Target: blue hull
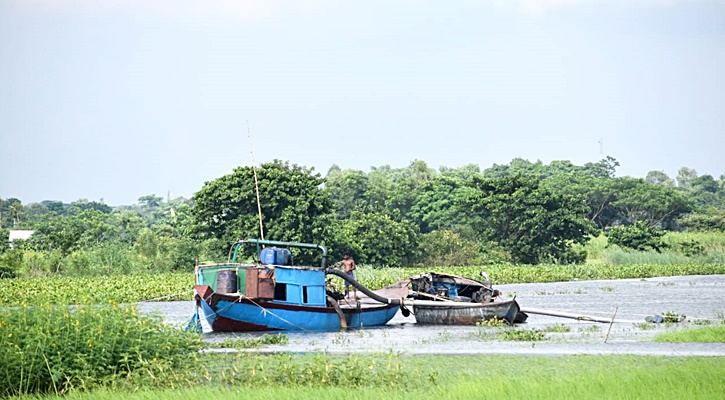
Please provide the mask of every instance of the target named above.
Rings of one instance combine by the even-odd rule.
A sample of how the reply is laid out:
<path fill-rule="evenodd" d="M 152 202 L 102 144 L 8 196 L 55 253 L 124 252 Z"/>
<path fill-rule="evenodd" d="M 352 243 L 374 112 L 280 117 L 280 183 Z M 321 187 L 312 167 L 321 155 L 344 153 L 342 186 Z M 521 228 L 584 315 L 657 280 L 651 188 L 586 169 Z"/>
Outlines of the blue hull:
<path fill-rule="evenodd" d="M 288 330 L 307 331 L 336 331 L 342 328 L 340 316 L 333 307 L 317 307 L 293 305 L 279 302 L 257 302 L 247 299 L 237 300 L 217 299 L 212 305 L 202 300 L 197 301 L 197 307 L 200 307 L 199 314 L 205 331 L 224 332 Z M 340 307 L 348 328 L 360 328 L 384 325 L 394 317 L 399 307 L 391 305 L 377 305 L 363 304 L 361 308 L 346 306 Z"/>

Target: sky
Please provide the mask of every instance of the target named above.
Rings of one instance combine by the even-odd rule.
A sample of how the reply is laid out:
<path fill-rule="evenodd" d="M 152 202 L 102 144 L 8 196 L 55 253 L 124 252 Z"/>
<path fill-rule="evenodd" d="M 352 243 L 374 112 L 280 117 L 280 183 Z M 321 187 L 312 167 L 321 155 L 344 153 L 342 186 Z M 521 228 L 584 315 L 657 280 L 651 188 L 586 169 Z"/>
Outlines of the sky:
<path fill-rule="evenodd" d="M 612 156 L 620 162 L 616 175 L 642 177 L 654 169 L 674 177 L 682 166 L 719 178 L 725 171 L 725 0 L 592 0 L 362 1 L 204 0 L 0 0 L 0 198 L 19 198 L 24 204 L 46 200 L 102 200 L 111 205 L 131 205 L 144 195 L 190 197 L 206 183 L 233 171 L 234 167 L 257 165 L 277 159 L 310 168 L 324 177 L 331 166 L 366 171 L 385 164 L 400 169 L 419 159 L 433 168 L 478 164 L 482 169 L 519 158 L 537 161 L 569 160 L 578 166 Z"/>

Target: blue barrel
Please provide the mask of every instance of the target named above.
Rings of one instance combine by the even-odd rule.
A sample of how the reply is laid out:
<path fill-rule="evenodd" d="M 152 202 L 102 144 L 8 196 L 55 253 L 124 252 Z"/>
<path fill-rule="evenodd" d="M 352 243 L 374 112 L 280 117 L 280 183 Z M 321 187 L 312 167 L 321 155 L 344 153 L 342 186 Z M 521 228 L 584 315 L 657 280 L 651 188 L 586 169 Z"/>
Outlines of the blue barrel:
<path fill-rule="evenodd" d="M 237 293 L 238 290 L 237 285 L 237 276 L 236 271 L 232 270 L 223 270 L 218 272 L 217 277 L 217 287 L 216 292 L 221 293 Z"/>
<path fill-rule="evenodd" d="M 278 248 L 280 249 L 275 249 L 276 251 L 276 264 L 279 265 L 290 265 L 291 263 L 291 253 L 289 249 L 285 248 Z"/>
<path fill-rule="evenodd" d="M 263 264 L 270 265 L 275 265 L 276 263 L 276 253 L 275 248 L 265 248 L 261 250 L 260 255 L 260 260 Z"/>

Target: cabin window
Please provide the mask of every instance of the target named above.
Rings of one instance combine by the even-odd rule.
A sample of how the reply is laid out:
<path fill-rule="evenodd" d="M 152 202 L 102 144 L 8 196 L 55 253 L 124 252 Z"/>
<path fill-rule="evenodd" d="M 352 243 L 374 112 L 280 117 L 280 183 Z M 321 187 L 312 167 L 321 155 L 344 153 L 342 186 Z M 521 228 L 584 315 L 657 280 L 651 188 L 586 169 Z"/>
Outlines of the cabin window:
<path fill-rule="evenodd" d="M 287 299 L 287 285 L 284 283 L 278 283 L 275 285 L 274 294 L 274 298 L 275 300 L 286 301 Z"/>
<path fill-rule="evenodd" d="M 308 288 L 307 286 L 303 286 L 303 303 L 308 303 Z"/>

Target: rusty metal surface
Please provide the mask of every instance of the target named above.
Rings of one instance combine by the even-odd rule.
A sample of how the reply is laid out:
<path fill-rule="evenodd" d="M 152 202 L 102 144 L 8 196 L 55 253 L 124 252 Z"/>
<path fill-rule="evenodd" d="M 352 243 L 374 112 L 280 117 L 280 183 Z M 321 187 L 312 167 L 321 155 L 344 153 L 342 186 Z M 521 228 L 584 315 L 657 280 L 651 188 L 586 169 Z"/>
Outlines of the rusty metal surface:
<path fill-rule="evenodd" d="M 472 304 L 469 306 L 447 306 L 442 301 L 440 305 L 414 305 L 413 312 L 417 323 L 422 324 L 455 325 L 474 325 L 477 323 L 494 318 L 505 320 L 510 324 L 514 323 L 519 307 L 515 300 L 497 302 Z"/>

